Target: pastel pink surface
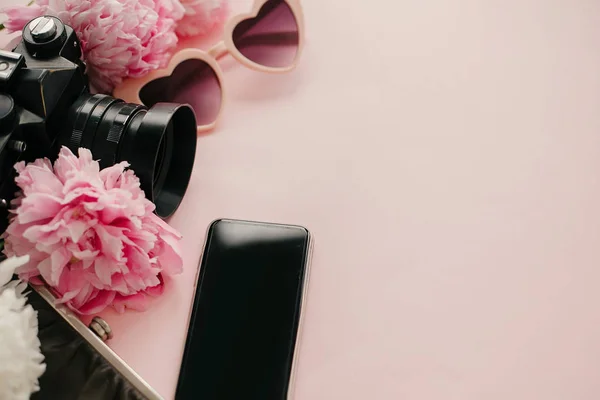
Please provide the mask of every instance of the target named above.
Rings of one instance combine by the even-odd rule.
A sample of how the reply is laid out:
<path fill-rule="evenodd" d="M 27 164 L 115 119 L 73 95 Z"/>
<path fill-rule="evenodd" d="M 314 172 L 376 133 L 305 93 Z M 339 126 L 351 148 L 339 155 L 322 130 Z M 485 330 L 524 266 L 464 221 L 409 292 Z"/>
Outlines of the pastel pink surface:
<path fill-rule="evenodd" d="M 110 345 L 166 398 L 173 397 L 185 335 L 194 279 L 206 228 L 214 218 L 225 217 L 303 224 L 314 233 L 316 244 L 298 366 L 296 399 L 384 399 L 591 400 L 600 397 L 600 132 L 600 31 L 598 2 L 525 0 L 494 1 L 458 0 L 454 2 L 325 0 L 304 2 L 307 42 L 299 68 L 287 75 L 259 74 L 227 59 L 223 63 L 228 101 L 221 124 L 213 133 L 199 138 L 196 166 L 188 194 L 171 223 L 184 234 L 185 274 L 168 282 L 166 292 L 147 313 L 104 314 L 116 333 Z"/>

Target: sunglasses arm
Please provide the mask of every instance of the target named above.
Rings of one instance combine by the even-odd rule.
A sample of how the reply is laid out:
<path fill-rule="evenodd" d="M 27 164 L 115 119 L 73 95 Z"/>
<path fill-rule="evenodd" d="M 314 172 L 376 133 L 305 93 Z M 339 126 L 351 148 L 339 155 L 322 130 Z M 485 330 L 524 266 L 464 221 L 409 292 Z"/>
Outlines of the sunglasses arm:
<path fill-rule="evenodd" d="M 219 59 L 228 54 L 229 52 L 225 43 L 225 42 L 222 41 L 216 44 L 208 50 L 208 54 L 214 58 Z"/>

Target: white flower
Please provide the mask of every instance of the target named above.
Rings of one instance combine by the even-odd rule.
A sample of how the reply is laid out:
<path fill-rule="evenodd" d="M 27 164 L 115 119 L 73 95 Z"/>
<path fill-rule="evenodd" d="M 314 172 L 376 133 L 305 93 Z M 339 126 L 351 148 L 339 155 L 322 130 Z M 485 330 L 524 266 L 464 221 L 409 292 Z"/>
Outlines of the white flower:
<path fill-rule="evenodd" d="M 0 400 L 26 400 L 30 398 L 31 394 L 39 390 L 38 380 L 45 370 L 38 337 L 38 328 L 37 313 L 31 306 L 26 304 L 26 299 L 23 293 L 27 285 L 17 280 L 11 281 L 15 269 L 29 261 L 29 256 L 10 258 L 0 263 Z"/>

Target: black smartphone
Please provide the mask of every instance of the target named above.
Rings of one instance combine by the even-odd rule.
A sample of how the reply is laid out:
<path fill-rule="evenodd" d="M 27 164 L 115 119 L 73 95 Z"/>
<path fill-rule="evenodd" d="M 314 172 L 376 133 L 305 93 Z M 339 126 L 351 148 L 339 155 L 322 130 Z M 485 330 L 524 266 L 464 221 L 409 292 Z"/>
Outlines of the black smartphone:
<path fill-rule="evenodd" d="M 310 258 L 311 241 L 309 232 L 304 227 L 221 219 L 212 223 L 209 229 L 200 266 L 199 273 L 176 395 L 176 399 L 229 400 L 275 400 L 286 399 L 291 388 L 295 352 Z"/>

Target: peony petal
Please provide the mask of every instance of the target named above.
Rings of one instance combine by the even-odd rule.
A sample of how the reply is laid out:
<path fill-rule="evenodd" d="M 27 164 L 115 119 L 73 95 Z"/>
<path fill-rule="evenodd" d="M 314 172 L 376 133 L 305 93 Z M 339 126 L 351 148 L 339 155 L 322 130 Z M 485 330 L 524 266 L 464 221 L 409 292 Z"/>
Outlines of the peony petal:
<path fill-rule="evenodd" d="M 111 289 L 123 295 L 129 295 L 135 293 L 130 290 L 129 289 L 125 280 L 123 276 L 123 274 L 119 273 L 112 275 L 112 282 Z"/>
<path fill-rule="evenodd" d="M 106 257 L 102 256 L 96 258 L 94 266 L 95 273 L 101 283 L 109 287 L 111 286 L 112 266 L 111 268 L 112 261 Z"/>
<path fill-rule="evenodd" d="M 128 210 L 124 204 L 109 204 L 103 205 L 101 210 L 99 213 L 99 220 L 104 224 L 110 225 L 116 220 L 128 217 Z"/>
<path fill-rule="evenodd" d="M 132 273 L 140 273 L 147 270 L 151 269 L 152 265 L 149 255 L 140 248 L 133 246 L 128 246 L 125 248 L 125 252 L 127 259 L 127 265 Z"/>
<path fill-rule="evenodd" d="M 73 173 L 79 169 L 79 160 L 72 152 L 68 147 L 62 146 L 59 152 L 58 157 L 54 164 L 54 170 L 58 178 L 64 183 L 71 177 Z"/>
<path fill-rule="evenodd" d="M 71 240 L 76 243 L 78 242 L 89 227 L 89 224 L 83 221 L 79 220 L 72 220 L 66 224 L 66 228 L 68 229 Z"/>
<path fill-rule="evenodd" d="M 79 169 L 81 169 L 94 164 L 99 164 L 93 160 L 92 152 L 89 149 L 81 147 L 79 148 L 78 149 L 78 160 L 80 164 Z M 64 150 L 68 150 L 67 148 L 63 146 Z"/>
<path fill-rule="evenodd" d="M 106 227 L 101 225 L 94 226 L 94 228 L 101 243 L 101 250 L 103 254 L 109 256 L 115 260 L 122 260 L 123 256 L 123 244 L 121 239 L 112 235 L 107 231 Z"/>
<path fill-rule="evenodd" d="M 179 232 L 164 221 L 155 214 L 152 214 L 148 215 L 148 221 L 153 224 L 156 225 L 159 231 L 164 232 L 170 234 L 178 239 L 182 239 L 182 235 Z"/>
<path fill-rule="evenodd" d="M 89 296 L 93 289 L 92 285 L 90 285 L 86 278 L 86 273 L 82 268 L 81 263 L 71 264 L 68 275 L 67 273 L 62 274 L 56 291 L 63 294 L 59 302 L 64 303 L 71 302 L 75 305 L 80 305 L 84 303 L 76 304 L 77 300 Z"/>
<path fill-rule="evenodd" d="M 154 270 L 150 272 L 143 277 L 144 283 L 144 290 L 160 285 L 160 281 L 159 277 L 158 277 L 160 273 L 158 269 L 152 269 Z"/>
<path fill-rule="evenodd" d="M 71 256 L 65 248 L 60 248 L 53 252 L 50 258 L 51 260 L 51 279 L 49 282 L 53 284 L 58 286 L 61 275 L 65 266 L 69 263 Z M 70 275 L 74 275 L 72 270 Z"/>
<path fill-rule="evenodd" d="M 51 242 L 47 241 L 48 243 L 39 242 L 35 244 L 35 250 L 43 254 L 51 254 L 62 246 L 62 244 L 59 237 L 57 235 L 56 237 L 56 241 Z"/>
<path fill-rule="evenodd" d="M 85 250 L 81 250 L 83 251 L 72 251 L 73 256 L 82 261 L 94 260 L 99 253 L 99 251 Z"/>
<path fill-rule="evenodd" d="M 27 193 L 29 191 L 40 193 L 49 194 L 55 196 L 60 196 L 62 192 L 63 186 L 62 182 L 57 178 L 48 162 L 42 160 L 37 165 L 34 163 L 30 164 L 24 169 L 16 180 L 17 184 Z"/>
<path fill-rule="evenodd" d="M 23 199 L 21 205 L 17 211 L 17 219 L 20 224 L 27 224 L 33 222 L 50 219 L 54 217 L 62 208 L 61 201 L 58 197 L 45 193 L 32 193 Z"/>
<path fill-rule="evenodd" d="M 165 241 L 160 244 L 160 252 L 157 256 L 159 261 L 160 266 L 165 274 L 172 275 L 180 274 L 183 270 L 183 260 L 181 254 L 180 244 L 178 240 L 169 235 L 165 235 L 161 237 Z"/>
<path fill-rule="evenodd" d="M 164 288 L 164 280 L 161 274 L 158 274 L 157 278 L 159 279 L 159 284 L 151 287 L 146 288 L 145 291 L 148 294 L 154 297 L 156 297 L 163 294 Z"/>
<path fill-rule="evenodd" d="M 68 205 L 76 206 L 84 202 L 95 202 L 100 196 L 97 189 L 87 182 L 81 182 L 78 187 L 71 187 L 69 191 L 65 193 L 64 197 L 62 201 L 63 206 Z"/>
<path fill-rule="evenodd" d="M 32 285 L 36 285 L 38 286 L 47 284 L 45 282 L 38 277 L 32 277 L 29 281 Z"/>
<path fill-rule="evenodd" d="M 229 14 L 228 2 L 225 0 L 182 0 L 181 2 L 185 10 L 185 14 L 182 20 L 178 21 L 176 31 L 177 35 L 181 37 L 194 37 L 205 36 L 213 32 L 222 28 Z"/>
<path fill-rule="evenodd" d="M 63 193 L 66 199 L 68 199 L 67 195 L 70 193 L 75 193 L 78 191 L 90 190 L 88 191 L 100 190 L 102 186 L 102 183 L 98 177 L 94 177 L 92 173 L 86 173 L 74 172 L 72 177 L 66 181 L 63 189 Z"/>
<path fill-rule="evenodd" d="M 144 311 L 148 308 L 149 304 L 149 300 L 145 294 L 141 293 L 136 293 L 138 294 L 128 296 L 124 296 L 117 294 L 114 300 L 113 306 L 117 312 L 122 313 L 124 312 L 126 308 L 138 311 Z"/>
<path fill-rule="evenodd" d="M 31 226 L 24 231 L 22 237 L 39 246 L 40 251 L 45 248 L 46 249 L 62 241 L 62 239 L 58 233 L 58 230 L 64 225 L 64 221 L 59 221 L 53 224 Z"/>
<path fill-rule="evenodd" d="M 100 290 L 92 296 L 90 298 L 84 305 L 75 310 L 80 314 L 85 315 L 89 315 L 96 314 L 104 310 L 108 306 L 112 304 L 115 299 L 116 293 L 113 291 L 104 290 Z"/>
<path fill-rule="evenodd" d="M 105 290 L 106 288 L 104 284 L 100 281 L 95 272 L 95 271 L 89 268 L 85 268 L 86 272 L 87 272 L 86 277 L 87 282 L 88 282 L 95 288 L 99 290 Z"/>
<path fill-rule="evenodd" d="M 61 296 L 56 299 L 56 303 L 58 304 L 62 304 L 70 302 L 72 300 L 80 294 L 81 290 L 81 289 L 78 288 L 71 291 L 69 291 L 65 293 Z"/>
<path fill-rule="evenodd" d="M 81 288 L 78 294 L 74 297 L 72 301 L 73 305 L 77 307 L 78 308 L 82 306 L 88 302 L 90 298 L 93 294 L 96 289 L 90 284 L 88 283 L 89 284 L 84 284 Z"/>
<path fill-rule="evenodd" d="M 145 289 L 147 286 L 144 282 L 144 280 L 138 275 L 130 273 L 126 274 L 123 274 L 122 276 L 128 287 L 130 292 L 137 292 Z"/>
<path fill-rule="evenodd" d="M 59 282 L 56 282 L 52 281 L 52 262 L 51 257 L 47 257 L 47 258 L 40 262 L 37 267 L 38 270 L 43 279 L 49 284 L 56 287 L 58 286 Z"/>
<path fill-rule="evenodd" d="M 0 12 L 5 13 L 8 18 L 3 24 L 9 33 L 14 32 L 21 31 L 29 21 L 39 16 L 44 15 L 46 8 L 37 4 L 33 4 L 30 6 L 17 6 L 7 7 L 0 9 Z"/>
<path fill-rule="evenodd" d="M 136 245 L 144 251 L 148 253 L 155 247 L 158 237 L 147 229 L 141 229 L 141 226 L 140 229 L 134 229 L 128 232 L 127 233 L 128 238 Z"/>
<path fill-rule="evenodd" d="M 126 162 L 122 162 L 103 169 L 100 173 L 100 177 L 104 183 L 106 189 L 110 190 L 117 187 L 119 181 L 122 175 L 125 170 L 130 164 Z"/>

